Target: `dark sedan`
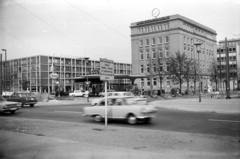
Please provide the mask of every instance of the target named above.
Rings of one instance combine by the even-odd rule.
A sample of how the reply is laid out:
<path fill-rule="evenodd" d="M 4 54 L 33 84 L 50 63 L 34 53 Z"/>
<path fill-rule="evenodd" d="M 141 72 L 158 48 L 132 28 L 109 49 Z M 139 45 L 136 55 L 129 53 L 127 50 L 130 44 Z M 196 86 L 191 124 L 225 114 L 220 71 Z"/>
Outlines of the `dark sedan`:
<path fill-rule="evenodd" d="M 34 94 L 35 93 L 18 93 L 14 92 L 8 99 L 7 97 L 7 101 L 9 101 L 20 102 L 22 107 L 25 105 L 30 105 L 30 107 L 32 107 L 38 102 Z"/>

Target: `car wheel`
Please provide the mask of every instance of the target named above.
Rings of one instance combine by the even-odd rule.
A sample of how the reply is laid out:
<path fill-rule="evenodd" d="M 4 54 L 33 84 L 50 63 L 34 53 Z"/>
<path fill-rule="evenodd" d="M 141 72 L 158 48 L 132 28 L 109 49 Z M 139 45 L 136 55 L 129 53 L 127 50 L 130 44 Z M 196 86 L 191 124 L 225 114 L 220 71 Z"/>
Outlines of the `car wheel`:
<path fill-rule="evenodd" d="M 94 117 L 94 121 L 99 122 L 103 121 L 102 120 L 102 117 L 99 115 L 95 115 Z"/>
<path fill-rule="evenodd" d="M 72 95 L 72 97 L 75 97 L 75 95 Z"/>
<path fill-rule="evenodd" d="M 129 116 L 128 114 L 127 121 L 129 124 L 136 124 L 137 122 L 137 118 L 132 114 L 130 114 Z"/>
<path fill-rule="evenodd" d="M 30 107 L 34 107 L 34 104 L 30 104 Z"/>
<path fill-rule="evenodd" d="M 12 110 L 14 111 L 10 111 L 11 114 L 15 114 L 16 110 Z"/>

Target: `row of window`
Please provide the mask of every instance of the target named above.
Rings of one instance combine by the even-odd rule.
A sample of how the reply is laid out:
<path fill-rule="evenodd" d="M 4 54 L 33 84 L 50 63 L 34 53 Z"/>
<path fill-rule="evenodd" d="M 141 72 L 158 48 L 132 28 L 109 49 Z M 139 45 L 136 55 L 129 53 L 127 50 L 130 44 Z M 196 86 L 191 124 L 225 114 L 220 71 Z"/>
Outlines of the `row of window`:
<path fill-rule="evenodd" d="M 164 51 L 161 50 L 163 49 L 158 49 L 158 52 L 159 58 L 168 58 L 170 55 L 169 48 L 168 47 L 164 48 Z M 149 50 L 146 50 L 145 55 L 145 57 L 143 51 L 144 50 L 140 50 L 140 60 L 145 60 L 146 58 L 146 60 L 150 59 L 150 54 Z M 199 57 L 201 61 L 205 61 L 209 62 L 213 61 L 213 56 L 204 55 L 204 51 L 203 54 L 200 54 Z M 185 53 L 187 57 L 193 59 L 197 59 L 198 57 L 197 58 L 197 54 L 196 52 L 195 57 L 193 51 L 189 52 L 190 51 L 186 51 Z M 153 51 L 152 49 L 151 55 L 151 59 L 155 59 L 157 58 L 157 54 L 155 48 Z"/>
<path fill-rule="evenodd" d="M 150 45 L 150 41 L 151 39 L 151 45 L 156 45 L 156 38 L 155 37 L 150 39 L 146 39 L 145 38 L 145 42 L 144 40 L 139 40 L 139 47 L 143 47 L 145 44 L 145 46 L 149 46 Z M 163 36 L 165 37 L 159 37 L 157 39 L 157 44 L 162 44 L 163 42 L 163 38 L 164 38 L 164 43 L 166 43 L 164 44 L 169 43 L 169 37 L 167 36 Z"/>
<path fill-rule="evenodd" d="M 157 86 L 157 78 L 153 78 L 152 82 L 153 86 Z M 144 88 L 145 84 L 144 80 L 142 77 L 140 84 L 141 86 L 139 87 Z M 148 77 L 147 82 L 147 86 L 150 86 L 151 82 L 151 81 Z M 167 86 L 170 86 L 170 81 L 166 81 Z"/>
<path fill-rule="evenodd" d="M 166 58 L 170 56 L 169 52 L 169 48 L 167 47 L 165 48 L 164 49 L 164 54 L 161 47 L 160 49 L 159 47 L 158 52 L 160 58 L 166 57 Z M 140 60 L 144 60 L 144 56 L 146 60 L 147 59 L 150 59 L 150 54 L 149 50 L 146 50 L 146 52 L 145 57 L 143 51 L 144 50 L 140 50 Z M 155 49 L 154 48 L 151 52 L 151 59 L 155 59 L 157 58 L 157 54 Z"/>
<path fill-rule="evenodd" d="M 204 42 L 203 41 L 196 39 L 196 43 L 202 43 L 204 44 L 200 47 L 200 49 L 204 49 L 205 47 L 205 49 L 213 51 L 214 49 L 214 45 L 206 42 L 203 43 Z M 193 46 L 194 44 L 194 39 L 190 37 L 184 36 L 184 44 L 187 44 Z"/>
<path fill-rule="evenodd" d="M 240 41 L 236 41 L 234 42 L 227 42 L 227 46 L 234 46 L 232 45 L 236 46 L 234 45 L 240 45 Z M 225 43 L 223 42 L 218 44 L 220 45 L 218 46 L 225 47 Z"/>
<path fill-rule="evenodd" d="M 157 70 L 157 65 L 155 64 L 152 65 L 152 69 L 153 73 L 155 73 L 159 71 L 169 71 L 169 64 L 167 63 L 165 64 L 159 64 L 159 70 Z M 144 70 L 146 69 L 146 73 L 150 73 L 150 64 L 147 64 L 147 66 L 146 64 L 144 69 L 144 65 L 140 65 L 140 72 L 142 75 L 145 71 Z"/>
<path fill-rule="evenodd" d="M 229 66 L 230 70 L 231 68 L 235 68 L 236 70 L 237 66 L 236 64 L 230 64 Z M 226 69 L 226 65 L 221 65 L 221 68 L 220 65 L 217 66 L 219 70 L 220 68 L 225 69 Z"/>
<path fill-rule="evenodd" d="M 138 29 L 138 33 L 140 34 L 147 33 L 155 32 L 164 30 L 168 30 L 169 28 L 169 27 L 168 23 L 164 23 L 164 24 L 155 25 L 151 26 L 142 27 Z"/>
<path fill-rule="evenodd" d="M 214 39 L 214 38 L 213 34 L 211 34 L 200 29 L 192 27 L 191 25 L 184 23 L 183 24 L 183 29 L 189 31 L 190 32 L 194 32 L 199 35 L 204 36 L 210 39 Z"/>
<path fill-rule="evenodd" d="M 236 52 L 236 48 L 228 48 L 228 52 Z M 225 50 L 227 49 L 222 49 L 224 48 L 220 49 L 217 49 L 218 54 L 219 52 L 224 53 L 225 53 Z"/>
<path fill-rule="evenodd" d="M 236 56 L 229 56 L 229 60 L 231 60 L 235 61 L 236 60 Z M 221 61 L 226 61 L 226 57 L 221 57 Z M 220 57 L 217 57 L 217 61 L 220 61 Z"/>

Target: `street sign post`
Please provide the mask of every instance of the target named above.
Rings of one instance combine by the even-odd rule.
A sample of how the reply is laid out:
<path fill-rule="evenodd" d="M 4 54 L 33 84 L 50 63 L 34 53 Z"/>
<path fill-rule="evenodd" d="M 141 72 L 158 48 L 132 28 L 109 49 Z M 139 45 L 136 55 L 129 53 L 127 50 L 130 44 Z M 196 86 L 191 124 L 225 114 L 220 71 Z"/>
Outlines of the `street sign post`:
<path fill-rule="evenodd" d="M 114 62 L 111 60 L 100 58 L 100 80 L 105 81 L 114 80 Z"/>
<path fill-rule="evenodd" d="M 100 58 L 100 80 L 105 81 L 105 128 L 107 131 L 107 81 L 114 80 L 114 61 L 106 59 Z"/>

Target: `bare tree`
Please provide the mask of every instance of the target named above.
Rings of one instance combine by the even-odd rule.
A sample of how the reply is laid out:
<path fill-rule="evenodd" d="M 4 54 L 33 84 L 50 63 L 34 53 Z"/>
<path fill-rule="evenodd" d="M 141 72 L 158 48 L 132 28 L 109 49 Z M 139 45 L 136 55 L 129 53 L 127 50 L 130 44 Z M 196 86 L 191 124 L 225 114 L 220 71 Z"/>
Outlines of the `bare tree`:
<path fill-rule="evenodd" d="M 216 90 L 218 90 L 218 86 L 217 88 L 218 84 L 218 80 L 220 77 L 219 69 L 218 68 L 218 64 L 216 60 L 214 60 L 210 65 L 208 69 L 208 72 L 211 74 L 210 79 L 211 80 L 215 82 L 216 84 Z"/>
<path fill-rule="evenodd" d="M 185 80 L 188 75 L 190 67 L 189 69 L 189 65 L 190 66 L 192 62 L 191 63 L 185 54 L 186 53 L 180 53 L 179 51 L 176 52 L 176 56 L 171 55 L 167 60 L 170 66 L 169 69 L 170 78 L 171 78 L 173 83 L 175 84 L 179 84 L 180 88 L 180 94 L 182 91 L 182 84 Z"/>
<path fill-rule="evenodd" d="M 165 77 L 168 76 L 167 67 L 167 62 L 165 58 L 158 57 L 160 56 L 158 55 L 157 59 L 157 63 L 156 70 L 153 70 L 154 74 L 158 76 L 160 81 L 160 90 L 162 96 L 162 82 Z"/>
<path fill-rule="evenodd" d="M 185 69 L 184 76 L 183 76 L 185 80 L 187 83 L 187 93 L 189 93 L 189 84 L 191 76 L 194 74 L 195 64 L 194 66 L 195 62 L 194 60 L 189 58 L 188 60 L 187 58 L 185 65 Z"/>

